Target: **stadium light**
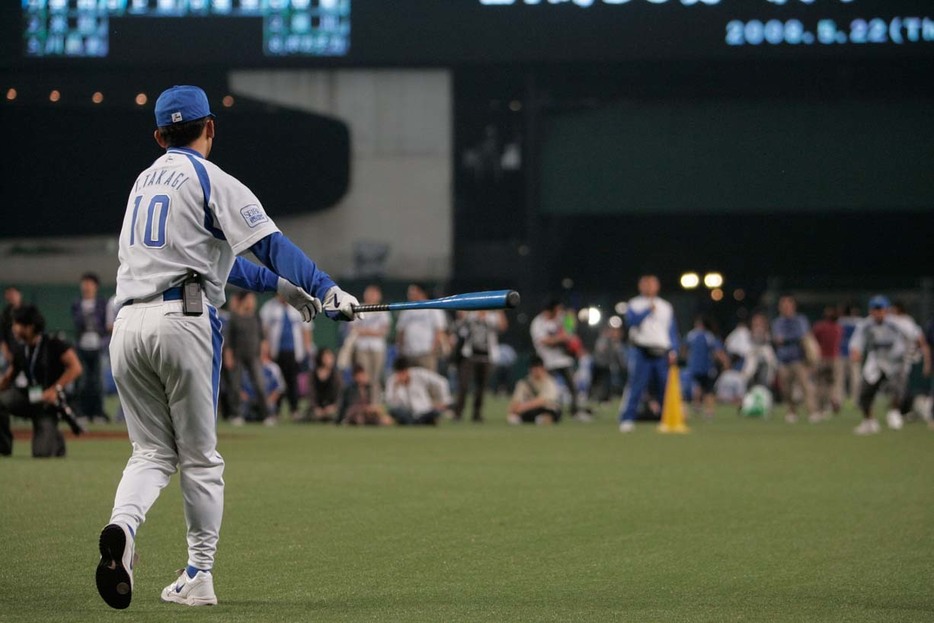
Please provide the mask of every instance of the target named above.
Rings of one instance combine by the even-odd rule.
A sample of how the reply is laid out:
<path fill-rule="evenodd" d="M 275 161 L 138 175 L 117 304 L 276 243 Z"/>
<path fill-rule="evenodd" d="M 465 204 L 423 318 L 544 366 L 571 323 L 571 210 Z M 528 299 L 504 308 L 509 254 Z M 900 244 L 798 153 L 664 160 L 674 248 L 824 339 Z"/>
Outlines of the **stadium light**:
<path fill-rule="evenodd" d="M 148 100 L 147 94 L 141 92 L 137 94 L 135 98 L 135 102 L 138 106 L 142 106 L 146 104 Z"/>
<path fill-rule="evenodd" d="M 230 95 L 226 95 L 222 100 L 222 104 L 224 107 L 229 108 L 233 106 L 235 102 L 235 99 Z"/>
<path fill-rule="evenodd" d="M 93 103 L 95 104 L 99 104 L 103 101 L 104 97 L 102 93 L 99 91 L 95 91 L 97 92 L 94 92 L 91 98 Z"/>
<path fill-rule="evenodd" d="M 628 309 L 628 303 L 624 301 L 620 301 L 614 306 L 614 310 L 616 314 L 621 315 L 625 315 Z"/>
<path fill-rule="evenodd" d="M 49 96 L 49 100 L 54 103 L 59 101 L 61 99 L 61 95 L 60 91 L 56 90 L 52 90 Z"/>
<path fill-rule="evenodd" d="M 711 289 L 710 295 L 712 300 L 716 302 L 721 301 L 724 297 L 724 293 L 722 289 L 718 288 Z"/>
<path fill-rule="evenodd" d="M 18 94 L 15 88 L 9 88 L 6 94 L 6 100 L 11 101 L 15 100 Z"/>
<path fill-rule="evenodd" d="M 723 285 L 724 281 L 722 274 L 716 272 L 707 273 L 704 277 L 704 285 L 710 289 L 719 288 Z"/>
<path fill-rule="evenodd" d="M 608 325 L 614 329 L 618 329 L 622 327 L 623 323 L 622 319 L 618 316 L 612 316 L 608 321 Z"/>
<path fill-rule="evenodd" d="M 695 288 L 699 286 L 700 280 L 699 275 L 693 272 L 689 272 L 683 274 L 680 279 L 680 284 L 682 288 L 690 290 Z"/>

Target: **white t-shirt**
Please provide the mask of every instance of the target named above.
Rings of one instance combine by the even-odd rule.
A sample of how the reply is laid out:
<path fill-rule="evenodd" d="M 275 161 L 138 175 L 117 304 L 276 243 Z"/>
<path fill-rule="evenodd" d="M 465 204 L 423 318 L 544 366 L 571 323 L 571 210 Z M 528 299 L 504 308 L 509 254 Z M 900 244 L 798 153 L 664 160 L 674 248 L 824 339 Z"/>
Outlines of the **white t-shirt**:
<path fill-rule="evenodd" d="M 416 310 L 405 310 L 400 313 L 397 324 L 397 331 L 403 331 L 403 340 L 401 346 L 401 353 L 406 356 L 415 357 L 433 353 L 435 337 L 437 331 L 446 329 L 447 320 L 443 310 L 435 309 L 418 309 Z"/>
<path fill-rule="evenodd" d="M 638 324 L 629 328 L 629 339 L 633 345 L 648 348 L 670 349 L 674 347 L 671 337 L 671 331 L 674 320 L 674 314 L 672 306 L 665 300 L 657 297 L 652 299 L 642 296 L 637 296 L 629 301 L 628 308 L 629 312 L 639 314 L 651 308 L 654 303 L 655 310 L 650 313 Z"/>
<path fill-rule="evenodd" d="M 354 343 L 355 350 L 363 352 L 384 352 L 386 349 L 386 336 L 388 332 L 391 320 L 391 314 L 388 312 L 368 312 L 360 318 L 354 321 L 352 326 L 352 330 L 357 331 L 361 329 L 371 331 L 383 331 L 383 337 L 358 335 Z"/>
<path fill-rule="evenodd" d="M 542 358 L 546 370 L 555 370 L 574 366 L 574 360 L 566 351 L 562 345 L 550 346 L 544 344 L 542 340 L 559 334 L 563 328 L 563 324 L 559 318 L 547 318 L 544 311 L 535 317 L 530 326 L 530 334 L 537 354 Z"/>
<path fill-rule="evenodd" d="M 191 269 L 200 274 L 207 300 L 217 308 L 225 302 L 224 288 L 236 256 L 266 236 L 279 231 L 256 197 L 247 187 L 193 150 L 186 148 L 171 148 L 139 175 L 131 190 L 119 242 L 116 304 L 121 305 L 130 299 L 150 299 L 173 287 L 180 286 Z"/>
<path fill-rule="evenodd" d="M 282 337 L 282 333 L 284 322 L 284 314 L 288 314 L 290 322 L 294 349 L 293 350 L 296 361 L 301 362 L 311 353 L 306 353 L 305 336 L 311 333 L 314 324 L 304 322 L 301 312 L 286 303 L 281 302 L 276 297 L 266 302 L 259 310 L 259 317 L 263 328 L 264 336 L 269 345 L 271 358 L 278 358 Z"/>
<path fill-rule="evenodd" d="M 435 403 L 451 404 L 451 397 L 447 379 L 436 373 L 420 367 L 412 367 L 408 369 L 410 379 L 407 385 L 400 383 L 396 372 L 388 378 L 385 399 L 389 407 L 402 407 L 407 408 L 417 415 L 423 414 L 435 410 Z"/>

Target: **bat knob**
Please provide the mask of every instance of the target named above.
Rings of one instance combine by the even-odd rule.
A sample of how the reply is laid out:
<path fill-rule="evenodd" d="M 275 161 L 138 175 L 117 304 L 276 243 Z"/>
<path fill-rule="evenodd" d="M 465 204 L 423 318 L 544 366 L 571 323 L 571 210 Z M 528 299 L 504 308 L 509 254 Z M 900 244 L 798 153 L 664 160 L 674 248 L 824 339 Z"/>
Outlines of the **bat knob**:
<path fill-rule="evenodd" d="M 513 290 L 507 294 L 506 299 L 506 307 L 510 309 L 516 308 L 520 302 L 520 295 L 517 291 Z"/>

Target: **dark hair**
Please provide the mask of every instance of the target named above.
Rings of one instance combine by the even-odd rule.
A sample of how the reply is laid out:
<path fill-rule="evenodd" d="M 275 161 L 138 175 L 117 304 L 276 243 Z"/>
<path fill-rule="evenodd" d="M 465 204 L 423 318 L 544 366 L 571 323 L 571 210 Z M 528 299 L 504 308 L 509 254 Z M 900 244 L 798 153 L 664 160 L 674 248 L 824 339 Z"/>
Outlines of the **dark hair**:
<path fill-rule="evenodd" d="M 205 127 L 209 117 L 203 117 L 203 118 L 181 123 L 160 127 L 157 130 L 159 135 L 168 147 L 184 147 L 189 145 L 200 137 Z"/>
<path fill-rule="evenodd" d="M 544 365 L 543 359 L 537 355 L 532 355 L 529 361 L 529 368 L 538 367 L 543 367 Z"/>
<path fill-rule="evenodd" d="M 898 314 L 905 313 L 907 308 L 905 304 L 902 300 L 896 299 L 891 302 L 890 307 Z"/>
<path fill-rule="evenodd" d="M 546 300 L 544 308 L 545 310 L 552 311 L 562 305 L 562 303 L 560 299 L 553 297 Z"/>
<path fill-rule="evenodd" d="M 20 324 L 26 326 L 32 326 L 37 333 L 43 333 L 46 325 L 46 321 L 38 309 L 35 305 L 25 305 L 13 311 L 13 323 Z"/>
<path fill-rule="evenodd" d="M 409 369 L 411 365 L 410 361 L 405 357 L 403 356 L 396 359 L 393 364 L 393 370 L 397 372 L 403 371 Z"/>
<path fill-rule="evenodd" d="M 94 282 L 98 286 L 100 285 L 100 281 L 99 276 L 95 273 L 91 272 L 87 272 L 81 276 L 80 281 L 88 280 Z"/>
<path fill-rule="evenodd" d="M 364 367 L 358 363 L 354 363 L 352 367 L 352 376 L 356 376 L 359 373 L 364 372 L 366 371 Z"/>
<path fill-rule="evenodd" d="M 333 351 L 329 348 L 325 347 L 320 349 L 316 354 L 315 359 L 315 367 L 317 368 L 323 365 L 324 357 L 325 353 L 331 353 L 333 356 Z"/>

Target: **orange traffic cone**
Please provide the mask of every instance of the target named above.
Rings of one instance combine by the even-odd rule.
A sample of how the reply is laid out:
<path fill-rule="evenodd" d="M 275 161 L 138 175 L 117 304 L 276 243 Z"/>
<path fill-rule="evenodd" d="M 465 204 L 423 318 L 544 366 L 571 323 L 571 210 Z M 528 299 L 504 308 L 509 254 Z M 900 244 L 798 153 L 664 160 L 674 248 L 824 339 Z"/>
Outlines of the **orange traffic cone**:
<path fill-rule="evenodd" d="M 671 365 L 669 371 L 663 403 L 661 421 L 657 431 L 664 433 L 686 433 L 690 431 L 685 424 L 685 419 L 679 369 L 676 365 Z"/>

